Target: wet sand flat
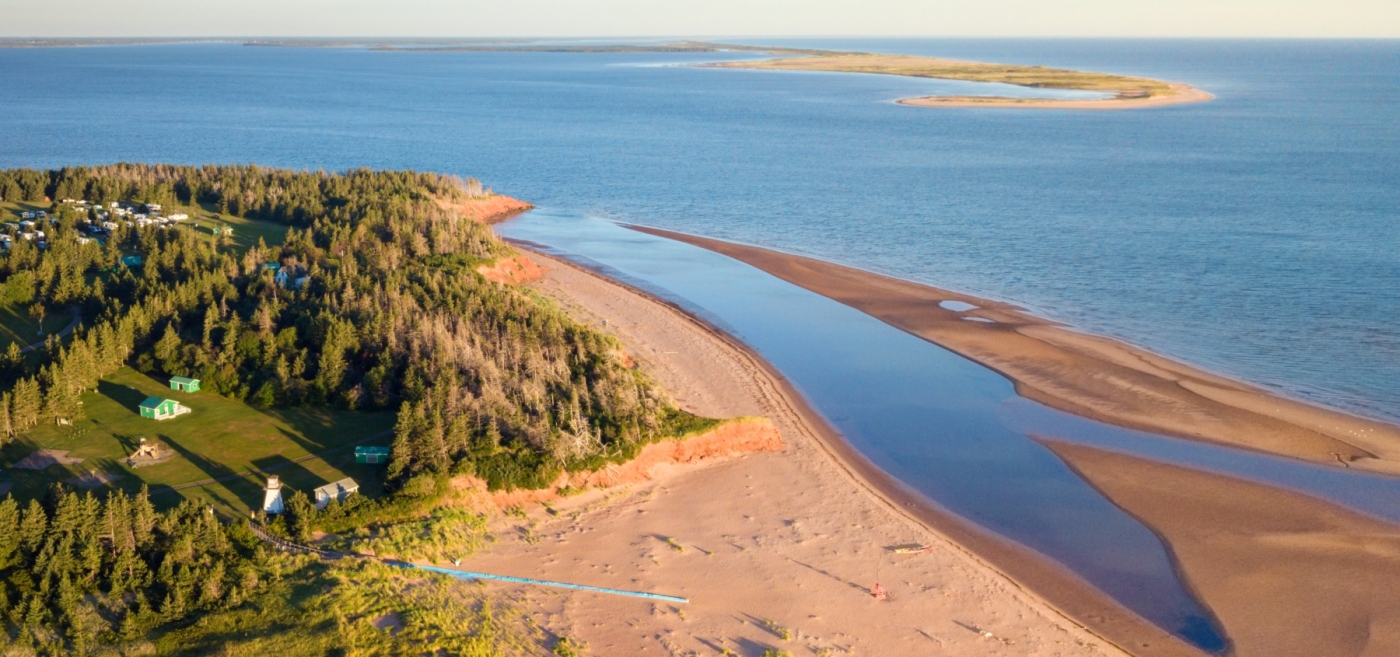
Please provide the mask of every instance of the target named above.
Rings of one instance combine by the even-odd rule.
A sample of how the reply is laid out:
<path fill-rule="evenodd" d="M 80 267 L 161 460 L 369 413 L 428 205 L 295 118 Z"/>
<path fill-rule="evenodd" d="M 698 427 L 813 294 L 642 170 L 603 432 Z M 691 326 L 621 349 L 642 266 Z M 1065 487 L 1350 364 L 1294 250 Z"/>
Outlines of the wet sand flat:
<path fill-rule="evenodd" d="M 1095 110 L 1121 110 L 1157 107 L 1208 101 L 1214 99 L 1213 95 L 1200 89 L 1179 83 L 1170 83 L 1171 93 L 1146 97 L 1124 97 L 1120 96 L 1097 99 L 1061 99 L 1021 98 L 990 96 L 933 96 L 903 99 L 899 100 L 898 104 L 922 107 L 1001 108 L 1028 109 Z"/>
<path fill-rule="evenodd" d="M 1128 428 L 1257 450 L 1311 461 L 1391 473 L 1400 473 L 1400 427 L 1280 397 L 1264 390 L 1190 366 L 1128 344 L 1078 332 L 1033 315 L 1012 304 L 991 301 L 810 258 L 659 229 L 633 226 L 635 230 L 688 243 L 732 257 L 794 284 L 850 306 L 997 371 L 1013 381 L 1019 394 L 1057 409 Z M 939 306 L 945 300 L 966 302 L 978 309 L 960 312 Z"/>
<path fill-rule="evenodd" d="M 1400 528 L 1304 495 L 1232 478 L 1102 450 L 1055 441 L 1046 445 L 1123 509 L 1155 528 L 1176 554 L 1183 577 L 1221 621 L 1238 657 L 1276 657 L 1379 656 L 1400 654 L 1400 606 L 1395 603 L 1400 586 Z"/>

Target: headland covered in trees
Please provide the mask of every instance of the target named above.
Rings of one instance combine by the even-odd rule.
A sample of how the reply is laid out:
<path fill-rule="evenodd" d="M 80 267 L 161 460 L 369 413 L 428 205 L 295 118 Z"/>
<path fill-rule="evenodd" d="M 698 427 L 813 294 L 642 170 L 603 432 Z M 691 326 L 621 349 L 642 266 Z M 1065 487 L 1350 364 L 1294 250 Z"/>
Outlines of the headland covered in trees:
<path fill-rule="evenodd" d="M 268 522 L 271 531 L 306 541 L 314 531 L 339 531 L 419 517 L 432 510 L 454 475 L 475 475 L 491 489 L 546 488 L 565 470 L 580 472 L 631 459 L 648 443 L 705 429 L 716 423 L 678 410 L 630 361 L 615 339 L 576 322 L 528 292 L 486 280 L 475 268 L 513 254 L 482 222 L 463 217 L 458 206 L 495 196 L 472 180 L 408 171 L 301 172 L 246 166 L 119 165 L 0 172 L 3 201 L 48 205 L 43 241 L 14 238 L 0 259 L 4 304 L 79 312 L 82 327 L 26 355 L 11 345 L 0 372 L 0 435 L 12 442 L 44 427 L 70 427 L 86 413 L 82 398 L 124 367 L 161 377 L 176 375 L 200 378 L 206 391 L 262 409 L 326 406 L 348 411 L 396 411 L 391 457 L 379 498 L 353 495 L 318 512 L 302 492 L 290 495 L 286 513 Z M 51 655 L 86 650 L 100 644 L 139 642 L 200 614 L 234 610 L 287 576 L 295 584 L 345 576 L 307 565 L 288 566 L 257 542 L 245 520 L 221 521 L 209 507 L 188 500 L 162 512 L 145 488 L 98 497 L 55 484 L 46 495 L 0 502 L 0 604 L 11 640 Z M 114 202 L 200 207 L 285 226 L 283 243 L 238 248 L 228 236 L 207 239 L 190 228 L 115 224 L 98 239 L 86 237 L 99 209 Z M 328 646 L 347 638 L 331 630 Z M 472 613 L 451 623 L 477 623 Z M 276 274 L 294 270 L 291 283 Z"/>

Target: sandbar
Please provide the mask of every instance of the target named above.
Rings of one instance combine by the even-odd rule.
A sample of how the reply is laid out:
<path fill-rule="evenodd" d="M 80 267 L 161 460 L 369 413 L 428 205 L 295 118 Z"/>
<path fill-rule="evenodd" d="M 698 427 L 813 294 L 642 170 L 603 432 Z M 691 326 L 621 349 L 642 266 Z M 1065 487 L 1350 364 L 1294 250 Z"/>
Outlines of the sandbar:
<path fill-rule="evenodd" d="M 753 656 L 771 648 L 804 654 L 931 655 L 1124 655 L 1123 646 L 1140 656 L 1201 656 L 1200 652 L 1130 612 L 1071 573 L 1036 554 L 987 533 L 907 490 L 852 450 L 769 365 L 747 347 L 669 303 L 565 261 L 529 253 L 547 272 L 529 287 L 580 320 L 617 335 L 628 353 L 682 408 L 711 417 L 767 416 L 782 433 L 783 451 L 658 468 L 650 482 L 550 501 L 549 509 L 534 508 L 527 519 L 499 516 L 494 528 L 499 540 L 485 553 L 464 561 L 461 568 L 679 595 L 692 601 L 682 606 L 555 591 L 529 593 L 541 622 L 588 641 L 594 654 L 716 654 L 727 648 Z M 890 547 L 907 543 L 931 544 L 928 554 L 895 555 Z M 877 602 L 869 593 L 878 577 L 891 599 Z M 763 621 L 791 630 L 793 638 L 785 641 Z"/>
<path fill-rule="evenodd" d="M 1031 88 L 1091 91 L 1106 94 L 1103 98 L 1083 99 L 1022 98 L 1018 97 L 969 95 L 916 97 L 897 100 L 900 104 L 923 107 L 937 107 L 1100 110 L 1148 108 L 1212 100 L 1214 96 L 1190 85 L 1147 78 L 1035 66 L 1001 64 L 916 56 L 867 53 L 825 52 L 810 55 L 751 61 L 712 63 L 710 67 L 770 70 L 864 73 L 1008 84 Z"/>
<path fill-rule="evenodd" d="M 1181 577 L 1223 624 L 1236 657 L 1314 657 L 1400 654 L 1400 609 L 1395 596 L 1400 587 L 1400 528 L 1306 495 L 1233 478 L 1089 447 L 1057 442 L 1045 444 L 1113 502 L 1154 529 L 1175 555 Z"/>
<path fill-rule="evenodd" d="M 1400 474 L 1400 427 L 1287 398 L 1255 386 L 1209 372 L 1120 341 L 1082 333 L 1030 313 L 1015 305 L 958 293 L 811 258 L 670 231 L 632 225 L 635 230 L 681 241 L 732 257 L 796 285 L 835 300 L 1000 372 L 1014 383 L 1019 394 L 1058 409 L 1124 427 L 1271 453 L 1319 463 Z M 962 314 L 939 306 L 947 299 L 979 306 Z M 969 317 L 988 319 L 995 323 L 964 321 Z"/>
<path fill-rule="evenodd" d="M 992 107 L 1022 109 L 1122 110 L 1155 107 L 1207 101 L 1214 99 L 1213 95 L 1198 88 L 1179 83 L 1169 83 L 1170 93 L 1145 97 L 1122 95 L 1099 99 L 1065 99 L 1021 98 L 998 96 L 935 96 L 901 99 L 895 102 L 905 105 L 924 107 L 950 107 L 981 108 Z"/>

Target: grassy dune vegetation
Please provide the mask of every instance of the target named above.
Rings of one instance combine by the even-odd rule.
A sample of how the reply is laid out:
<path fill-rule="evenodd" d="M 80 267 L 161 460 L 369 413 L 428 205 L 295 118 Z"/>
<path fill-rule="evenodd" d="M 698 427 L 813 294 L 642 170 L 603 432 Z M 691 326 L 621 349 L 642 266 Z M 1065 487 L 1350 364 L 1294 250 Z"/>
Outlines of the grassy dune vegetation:
<path fill-rule="evenodd" d="M 429 559 L 465 556 L 487 540 L 481 518 L 439 507 L 453 476 L 474 474 L 494 489 L 546 487 L 564 470 L 589 470 L 633 458 L 644 445 L 713 425 L 678 409 L 622 354 L 619 344 L 525 291 L 488 281 L 474 267 L 514 253 L 486 227 L 460 214 L 475 202 L 501 201 L 475 181 L 408 171 L 297 172 L 248 166 L 110 165 L 49 170 L 0 170 L 0 198 L 49 209 L 46 247 L 21 239 L 0 256 L 0 281 L 8 304 L 57 312 L 77 307 L 85 321 L 70 337 L 20 357 L 11 349 L 0 361 L 0 457 L 12 464 L 39 448 L 67 450 L 83 463 L 3 473 L 13 492 L 0 500 L 0 645 L 40 654 L 209 651 L 303 654 L 349 651 L 504 655 L 541 650 L 553 641 L 484 597 L 462 597 L 459 584 L 414 585 L 371 564 L 329 566 L 276 553 L 257 539 L 244 514 L 258 503 L 265 470 L 290 483 L 286 513 L 265 521 L 272 532 L 306 543 L 317 532 L 335 532 L 338 548 Z M 95 210 L 48 199 L 139 202 L 189 210 L 192 219 L 174 227 L 120 225 L 101 240 L 84 239 Z M 316 511 L 307 494 L 309 487 L 353 475 L 365 492 Z M 194 412 L 159 422 L 139 417 L 135 407 L 149 394 L 178 400 Z M 145 436 L 176 451 L 170 460 L 133 469 L 120 461 Z M 393 447 L 387 467 L 350 465 L 350 447 L 364 440 Z M 215 213 L 235 229 L 235 237 L 207 235 L 189 224 Z M 168 390 L 170 375 L 201 378 L 203 391 L 189 395 Z M 391 634 L 372 625 L 391 610 L 399 613 L 404 631 Z"/>

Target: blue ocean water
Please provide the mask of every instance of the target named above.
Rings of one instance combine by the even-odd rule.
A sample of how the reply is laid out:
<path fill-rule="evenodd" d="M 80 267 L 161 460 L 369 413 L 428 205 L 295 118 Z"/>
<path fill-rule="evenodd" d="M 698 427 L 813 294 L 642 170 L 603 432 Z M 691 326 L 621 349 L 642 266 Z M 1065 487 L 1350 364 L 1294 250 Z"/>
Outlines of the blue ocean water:
<path fill-rule="evenodd" d="M 1190 82 L 1219 96 L 1214 102 L 1131 112 L 922 109 L 894 105 L 894 98 L 935 93 L 988 93 L 989 85 L 845 74 L 715 70 L 678 65 L 740 54 L 404 53 L 205 44 L 0 50 L 0 166 L 53 166 L 120 161 L 247 162 L 303 168 L 406 167 L 471 175 L 537 204 L 768 246 L 1026 305 L 1039 313 L 1301 397 L 1392 420 L 1400 415 L 1400 41 L 1118 41 L 1110 40 L 804 39 L 790 44 L 1092 69 Z"/>

